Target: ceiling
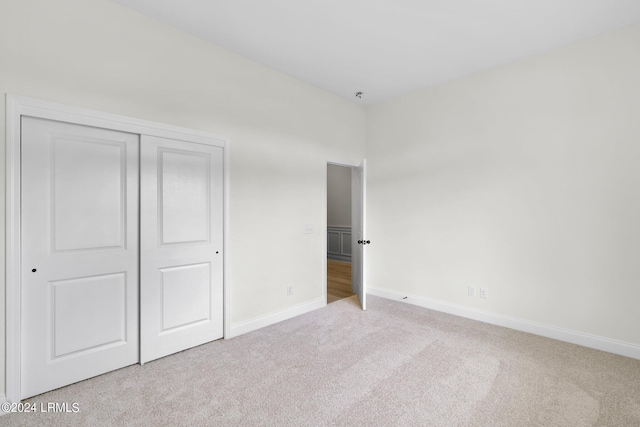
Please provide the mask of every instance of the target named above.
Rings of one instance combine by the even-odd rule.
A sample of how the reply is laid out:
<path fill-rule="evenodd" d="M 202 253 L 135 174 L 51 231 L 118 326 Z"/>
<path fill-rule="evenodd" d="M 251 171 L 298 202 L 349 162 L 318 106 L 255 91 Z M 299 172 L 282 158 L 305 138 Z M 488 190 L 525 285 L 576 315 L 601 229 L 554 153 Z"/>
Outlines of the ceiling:
<path fill-rule="evenodd" d="M 340 96 L 362 104 L 369 104 L 395 97 L 513 61 L 640 21 L 640 0 L 179 0 L 113 0 L 239 54 Z M 355 92 L 363 92 L 362 99 L 355 99 Z"/>

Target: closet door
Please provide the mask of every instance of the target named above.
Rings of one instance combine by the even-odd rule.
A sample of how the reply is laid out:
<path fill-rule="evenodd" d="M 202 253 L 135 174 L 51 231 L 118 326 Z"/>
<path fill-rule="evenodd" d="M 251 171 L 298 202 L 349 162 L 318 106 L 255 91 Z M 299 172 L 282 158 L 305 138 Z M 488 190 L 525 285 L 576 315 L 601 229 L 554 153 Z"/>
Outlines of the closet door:
<path fill-rule="evenodd" d="M 223 337 L 223 228 L 223 148 L 142 135 L 141 151 L 141 363 Z"/>
<path fill-rule="evenodd" d="M 138 203 L 139 199 L 138 158 L 139 136 L 132 134 L 36 118 L 22 117 L 22 197 L 21 372 L 21 399 L 139 362 L 138 312 Z"/>

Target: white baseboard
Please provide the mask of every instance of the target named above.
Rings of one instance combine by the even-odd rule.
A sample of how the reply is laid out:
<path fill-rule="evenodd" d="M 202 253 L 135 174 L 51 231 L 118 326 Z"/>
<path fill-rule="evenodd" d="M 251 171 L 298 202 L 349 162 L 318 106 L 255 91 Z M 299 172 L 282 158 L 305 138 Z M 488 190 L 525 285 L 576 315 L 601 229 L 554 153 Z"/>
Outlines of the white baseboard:
<path fill-rule="evenodd" d="M 238 336 L 267 326 L 289 319 L 326 306 L 326 301 L 323 296 L 305 303 L 265 315 L 254 318 L 232 325 L 230 329 L 230 338 Z"/>
<path fill-rule="evenodd" d="M 628 357 L 640 360 L 640 345 L 620 341 L 544 324 L 464 306 L 419 296 L 403 294 L 393 291 L 377 288 L 368 288 L 367 293 L 376 296 L 408 303 L 430 309 L 512 329 L 546 337 Z"/>

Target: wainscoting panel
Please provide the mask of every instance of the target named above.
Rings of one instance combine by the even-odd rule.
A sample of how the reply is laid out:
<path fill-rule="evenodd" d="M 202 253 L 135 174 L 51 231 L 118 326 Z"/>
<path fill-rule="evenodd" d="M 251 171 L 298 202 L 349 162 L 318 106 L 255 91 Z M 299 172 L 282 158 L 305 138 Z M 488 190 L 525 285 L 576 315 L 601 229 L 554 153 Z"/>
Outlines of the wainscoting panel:
<path fill-rule="evenodd" d="M 351 260 L 351 228 L 342 226 L 327 226 L 327 259 L 350 262 Z"/>

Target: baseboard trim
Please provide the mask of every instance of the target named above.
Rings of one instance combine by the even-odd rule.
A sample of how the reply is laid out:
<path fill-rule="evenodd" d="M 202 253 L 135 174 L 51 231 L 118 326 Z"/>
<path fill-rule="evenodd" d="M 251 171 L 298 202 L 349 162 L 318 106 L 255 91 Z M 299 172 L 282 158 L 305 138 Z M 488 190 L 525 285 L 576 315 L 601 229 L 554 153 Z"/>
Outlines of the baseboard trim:
<path fill-rule="evenodd" d="M 230 332 L 230 338 L 238 336 L 267 326 L 289 319 L 326 306 L 326 300 L 322 297 L 282 310 L 274 312 L 247 320 L 236 324 L 231 325 Z"/>
<path fill-rule="evenodd" d="M 437 300 L 414 295 L 404 294 L 384 289 L 367 287 L 367 292 L 372 295 L 415 305 L 434 310 L 512 329 L 562 341 L 632 358 L 640 360 L 640 345 L 630 343 L 607 338 L 522 319 Z"/>

